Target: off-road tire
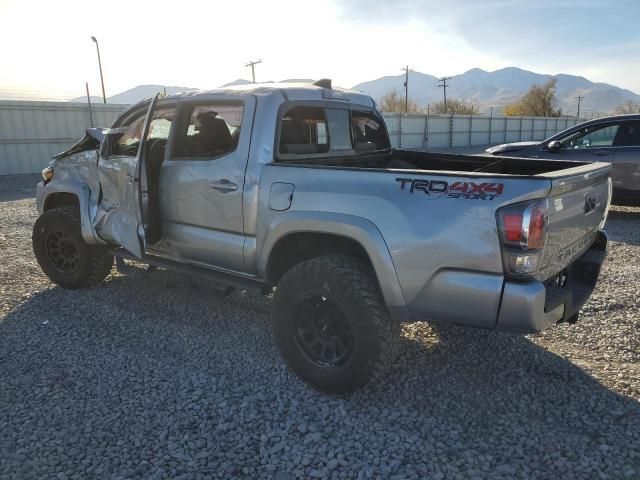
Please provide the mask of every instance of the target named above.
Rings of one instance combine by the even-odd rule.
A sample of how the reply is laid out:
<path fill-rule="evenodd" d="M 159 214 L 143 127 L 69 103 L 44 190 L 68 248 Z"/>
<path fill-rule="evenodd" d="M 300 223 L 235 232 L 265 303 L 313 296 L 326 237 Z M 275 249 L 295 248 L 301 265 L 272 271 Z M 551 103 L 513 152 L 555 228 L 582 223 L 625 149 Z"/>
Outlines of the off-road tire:
<path fill-rule="evenodd" d="M 273 331 L 278 348 L 292 370 L 306 382 L 315 388 L 327 393 L 348 393 L 378 380 L 386 373 L 396 357 L 400 334 L 400 325 L 390 317 L 381 295 L 373 269 L 367 263 L 346 255 L 325 255 L 299 263 L 286 272 L 280 280 L 274 295 L 272 314 Z M 352 352 L 344 364 L 332 365 L 320 365 L 309 356 L 296 333 L 297 324 L 300 320 L 300 307 L 305 300 L 314 295 L 320 295 L 335 304 L 346 319 L 354 337 Z"/>
<path fill-rule="evenodd" d="M 71 206 L 65 206 L 45 211 L 35 222 L 32 234 L 33 251 L 39 264 L 43 271 L 51 281 L 64 288 L 71 289 L 90 288 L 104 280 L 111 270 L 113 263 L 113 257 L 105 248 L 87 244 L 81 235 L 80 218 L 78 208 Z M 57 266 L 51 254 L 51 248 L 48 244 L 49 238 L 52 234 L 62 238 L 74 249 L 75 254 L 74 268 L 67 271 Z"/>

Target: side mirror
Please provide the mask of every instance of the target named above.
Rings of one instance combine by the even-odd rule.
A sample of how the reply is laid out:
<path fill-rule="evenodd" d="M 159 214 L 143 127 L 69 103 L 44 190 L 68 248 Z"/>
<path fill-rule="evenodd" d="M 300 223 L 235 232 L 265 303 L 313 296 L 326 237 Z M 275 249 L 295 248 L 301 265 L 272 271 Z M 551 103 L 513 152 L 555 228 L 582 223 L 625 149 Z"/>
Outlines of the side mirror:
<path fill-rule="evenodd" d="M 547 149 L 552 152 L 556 152 L 562 149 L 563 147 L 562 143 L 556 140 L 553 141 L 552 141 L 547 145 Z"/>

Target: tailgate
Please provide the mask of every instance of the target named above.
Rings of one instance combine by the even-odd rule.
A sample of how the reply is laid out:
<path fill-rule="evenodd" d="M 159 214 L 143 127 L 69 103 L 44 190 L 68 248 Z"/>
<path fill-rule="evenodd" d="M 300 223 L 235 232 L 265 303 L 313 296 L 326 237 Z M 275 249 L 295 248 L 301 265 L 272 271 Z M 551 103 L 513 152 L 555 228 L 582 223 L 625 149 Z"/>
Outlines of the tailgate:
<path fill-rule="evenodd" d="M 611 193 L 609 177 L 611 164 L 599 162 L 544 175 L 551 179 L 551 189 L 549 194 L 548 235 L 544 250 L 539 278 L 545 280 L 566 268 L 593 244 L 609 206 Z"/>

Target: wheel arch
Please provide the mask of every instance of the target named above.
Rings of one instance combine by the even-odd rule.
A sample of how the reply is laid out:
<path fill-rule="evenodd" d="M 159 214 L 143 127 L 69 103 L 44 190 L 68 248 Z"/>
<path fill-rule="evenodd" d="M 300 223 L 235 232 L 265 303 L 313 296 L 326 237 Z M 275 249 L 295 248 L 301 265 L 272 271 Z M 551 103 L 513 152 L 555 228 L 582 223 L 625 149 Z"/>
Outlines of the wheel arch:
<path fill-rule="evenodd" d="M 258 256 L 258 273 L 270 283 L 275 285 L 281 276 L 294 264 L 319 255 L 341 253 L 360 258 L 370 264 L 374 270 L 383 297 L 391 315 L 399 321 L 409 321 L 409 316 L 391 255 L 381 233 L 373 223 L 364 218 L 350 215 L 319 212 L 302 212 L 298 211 L 277 216 L 269 227 Z"/>
<path fill-rule="evenodd" d="M 58 208 L 64 206 L 72 206 L 78 208 L 80 211 L 80 201 L 78 197 L 75 193 L 65 192 L 55 192 L 50 194 L 45 198 L 43 208 L 43 212 L 51 209 Z"/>
<path fill-rule="evenodd" d="M 39 213 L 43 213 L 48 210 L 64 206 L 74 206 L 78 208 L 80 214 L 81 228 L 81 232 L 84 240 L 89 244 L 100 244 L 105 243 L 99 240 L 92 226 L 90 212 L 90 190 L 88 186 L 83 184 L 67 182 L 60 182 L 55 180 L 45 186 L 42 181 L 38 184 L 36 192 L 36 202 Z"/>

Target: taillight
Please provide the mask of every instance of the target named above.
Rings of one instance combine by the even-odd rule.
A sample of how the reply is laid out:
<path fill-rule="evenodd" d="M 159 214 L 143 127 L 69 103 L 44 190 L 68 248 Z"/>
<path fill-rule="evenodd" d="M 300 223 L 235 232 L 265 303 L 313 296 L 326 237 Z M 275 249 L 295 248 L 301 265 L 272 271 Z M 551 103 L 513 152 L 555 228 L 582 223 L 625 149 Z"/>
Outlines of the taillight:
<path fill-rule="evenodd" d="M 506 213 L 503 217 L 503 234 L 505 239 L 509 242 L 520 242 L 522 235 L 522 227 L 523 217 L 521 213 Z"/>
<path fill-rule="evenodd" d="M 503 261 L 505 271 L 510 274 L 521 275 L 530 275 L 537 271 L 547 236 L 548 210 L 548 200 L 542 200 L 530 201 L 504 207 L 498 210 L 497 215 L 499 233 L 502 245 Z"/>

